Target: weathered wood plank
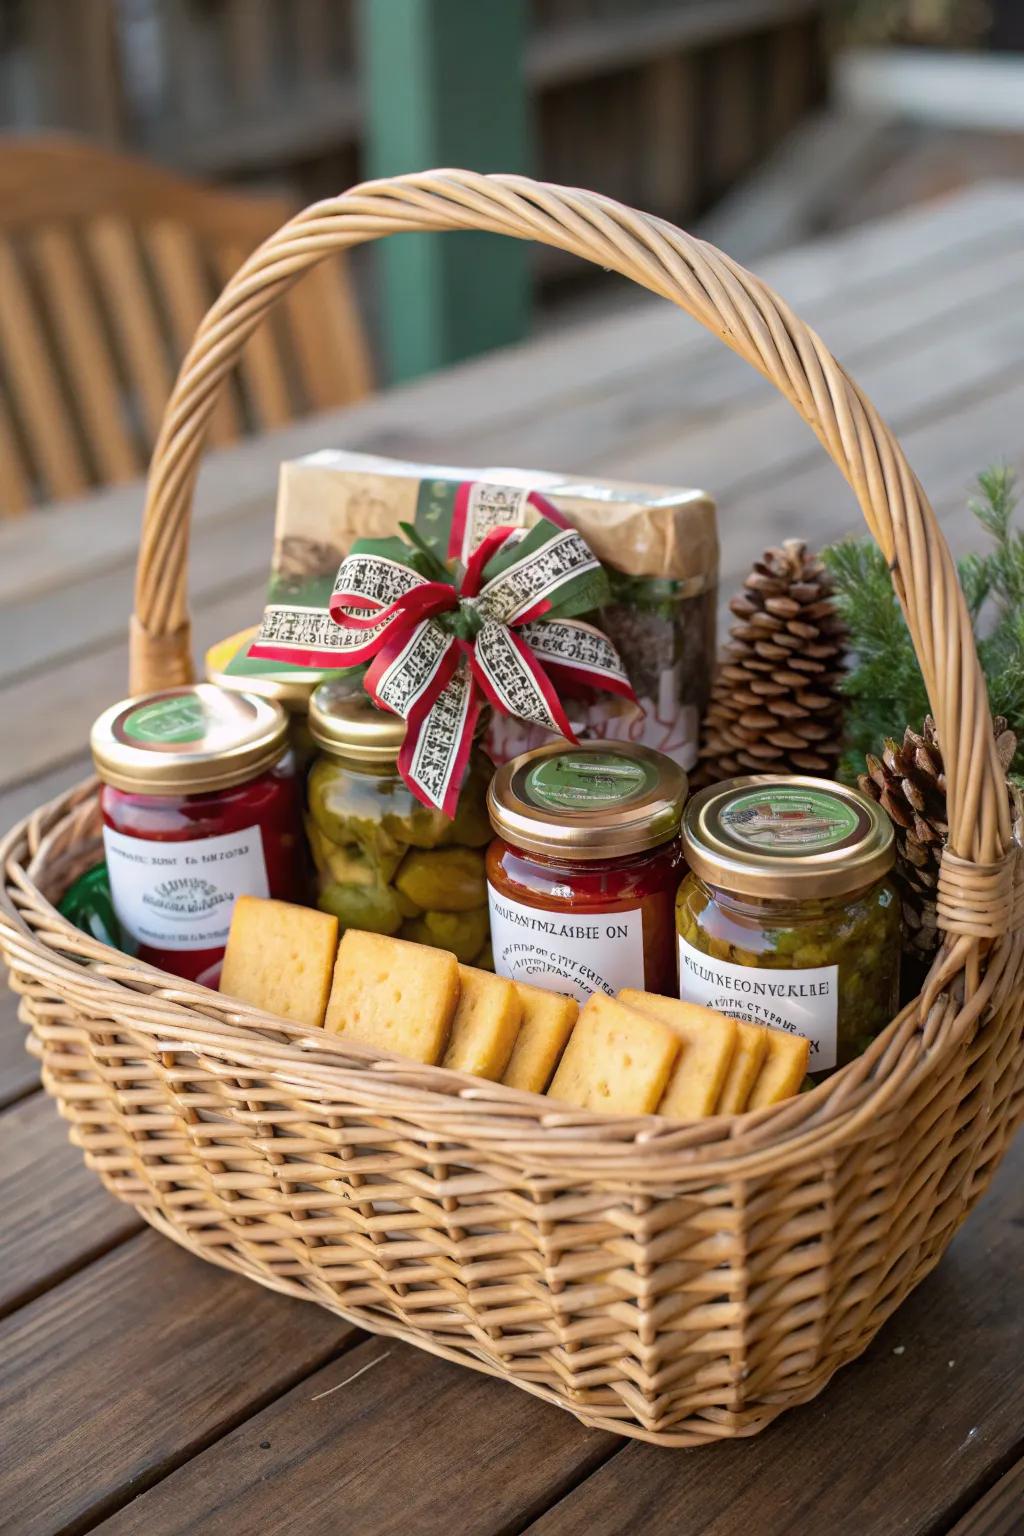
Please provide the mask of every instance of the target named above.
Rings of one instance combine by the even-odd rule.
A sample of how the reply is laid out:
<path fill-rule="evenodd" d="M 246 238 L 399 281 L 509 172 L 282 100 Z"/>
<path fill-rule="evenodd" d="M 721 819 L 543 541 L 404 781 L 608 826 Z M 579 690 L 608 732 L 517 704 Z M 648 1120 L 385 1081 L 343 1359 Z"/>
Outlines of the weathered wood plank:
<path fill-rule="evenodd" d="M 689 1532 L 723 1536 L 746 1530 L 765 1536 L 827 1531 L 834 1536 L 920 1536 L 940 1530 L 972 1485 L 983 1487 L 1018 1444 L 1024 1411 L 1024 1318 L 1020 1306 L 1020 1276 L 1024 1267 L 1024 1207 L 1020 1192 L 1024 1168 L 1024 1137 L 1017 1140 L 989 1193 L 935 1271 L 892 1319 L 864 1357 L 841 1371 L 819 1399 L 787 1414 L 759 1436 L 699 1451 L 696 1461 L 631 1443 L 530 1529 L 531 1536 L 619 1536 L 622 1531 L 642 1531 L 648 1536 Z"/>
<path fill-rule="evenodd" d="M 752 503 L 758 519 L 744 518 L 738 528 L 744 538 L 753 533 L 755 554 L 763 544 L 764 512 L 773 503 L 785 503 L 785 530 L 796 535 L 807 524 L 815 541 L 858 527 L 859 517 L 851 497 L 805 425 L 780 398 L 771 395 L 737 409 L 729 419 L 705 424 L 665 447 L 660 441 L 637 450 L 627 462 L 593 455 L 600 470 L 671 483 L 703 483 L 717 487 L 727 537 L 738 529 L 737 506 Z M 948 452 L 949 424 L 955 421 L 961 464 L 981 469 L 991 456 L 1008 453 L 1017 438 L 1010 425 L 989 454 L 979 457 L 962 422 L 973 400 L 991 401 L 990 413 L 979 424 L 990 441 L 994 422 L 1004 421 L 1008 387 L 1024 373 L 1024 319 L 1003 312 L 1005 301 L 972 328 L 970 346 L 962 336 L 940 332 L 916 353 L 883 354 L 859 369 L 862 384 L 904 439 L 912 461 L 930 491 L 936 494 L 929 465 L 914 454 L 914 436 L 940 421 L 944 424 L 936 442 L 941 452 Z M 118 641 L 56 667 L 45 676 L 45 710 L 40 708 L 40 682 L 31 676 L 0 690 L 5 709 L 24 724 L 5 755 L 0 785 L 11 785 L 49 768 L 57 758 L 77 756 L 97 712 L 125 687 L 124 641 Z M 197 650 L 252 621 L 261 606 L 262 581 L 254 579 L 234 587 L 228 596 L 197 604 L 195 631 Z M 820 472 L 827 476 L 817 500 L 806 489 L 821 485 Z M 931 418 L 923 429 L 912 424 L 923 416 Z"/>
<path fill-rule="evenodd" d="M 606 473 L 686 485 L 705 484 L 721 499 L 744 471 L 764 478 L 800 444 L 805 453 L 813 442 L 808 428 L 780 395 L 740 359 L 709 337 L 705 355 L 682 350 L 606 385 L 577 385 L 542 414 L 509 410 L 507 422 L 483 431 L 452 427 L 434 450 L 449 458 L 470 450 L 479 462 L 494 462 L 514 444 L 519 462 L 575 472 Z M 918 400 L 935 402 L 965 378 L 991 367 L 992 348 L 985 348 L 985 335 L 993 337 L 996 357 L 1022 356 L 1020 328 L 1000 326 L 1021 285 L 1022 249 L 1019 239 L 990 262 L 973 263 L 953 281 L 948 271 L 918 282 L 913 294 L 880 292 L 858 303 L 813 316 L 817 330 L 880 407 L 905 421 Z M 952 374 L 935 377 L 928 372 L 927 358 L 952 355 Z M 668 313 L 661 321 L 666 332 L 687 333 L 687 322 Z M 696 450 L 725 440 L 726 452 L 702 460 Z M 758 419 L 772 422 L 762 441 L 753 435 Z"/>
<path fill-rule="evenodd" d="M 0 685 L 55 665 L 106 642 L 118 640 L 125 632 L 132 605 L 135 574 L 131 559 L 71 583 L 60 594 L 60 622 L 55 623 L 53 594 L 2 603 L 0 614 Z M 242 585 L 265 583 L 272 549 L 274 494 L 270 487 L 262 501 L 242 501 L 235 516 L 197 527 L 193 546 L 191 592 L 194 607 Z M 253 623 L 259 617 L 260 603 L 252 614 Z"/>
<path fill-rule="evenodd" d="M 39 1071 L 34 1059 L 28 1056 L 24 1048 L 25 1028 L 17 1018 L 18 998 L 7 985 L 5 975 L 0 978 L 0 1109 L 23 1097 L 39 1084 Z"/>
<path fill-rule="evenodd" d="M 122 641 L 68 661 L 47 676 L 44 693 L 38 680 L 29 678 L 0 691 L 0 697 L 8 698 L 23 725 L 5 758 L 0 774 L 0 784 L 12 784 L 42 772 L 62 759 L 77 758 L 88 741 L 89 726 L 104 705 L 125 695 L 128 677 L 126 643 Z M 265 578 L 248 582 L 194 614 L 194 638 L 199 655 L 209 644 L 256 621 L 262 609 L 265 591 Z"/>
<path fill-rule="evenodd" d="M 583 1429 L 570 1417 L 502 1384 L 386 1339 L 375 1339 L 321 1370 L 99 1527 L 104 1536 L 169 1536 L 173 1531 L 195 1533 L 272 1531 L 278 1536 L 341 1528 L 361 1536 L 400 1536 L 457 1529 L 459 1536 L 489 1536 L 515 1529 L 565 1494 L 618 1446 L 617 1437 Z"/>
<path fill-rule="evenodd" d="M 948 413 L 955 402 L 995 391 L 1001 383 L 1024 371 L 1024 313 L 1013 314 L 1017 296 L 1008 288 L 973 310 L 968 325 L 959 331 L 950 319 L 910 345 L 884 349 L 856 362 L 854 377 L 889 424 L 901 437 L 917 423 Z M 643 475 L 665 484 L 680 483 L 680 476 L 689 473 L 688 483 L 717 487 L 723 505 L 742 485 L 780 485 L 800 461 L 823 453 L 806 422 L 774 390 L 761 390 L 753 399 L 710 420 L 679 421 L 677 430 L 614 456 L 615 473 L 629 477 Z M 596 451 L 594 473 L 609 468 L 600 449 Z"/>
<path fill-rule="evenodd" d="M 472 432 L 446 444 L 446 454 L 524 462 L 586 472 L 597 442 L 603 464 L 617 470 L 623 453 L 645 454 L 657 437 L 714 429 L 713 412 L 729 411 L 730 429 L 742 434 L 741 404 L 775 405 L 790 434 L 807 441 L 799 422 L 754 372 L 708 337 L 709 355 L 699 368 L 686 367 L 686 349 L 637 373 L 626 388 L 622 380 L 576 388 L 546 414 L 538 413 L 530 391 L 525 392 L 525 414 L 515 412 L 487 433 Z M 897 356 L 902 348 L 912 355 L 941 321 L 944 335 L 965 337 L 1005 304 L 1007 290 L 1018 285 L 1024 239 L 1024 224 L 1006 249 L 998 241 L 957 277 L 957 305 L 951 305 L 950 273 L 928 271 L 910 293 L 882 290 L 852 311 L 840 305 L 825 328 L 830 342 L 854 370 L 870 355 Z M 11 597 L 0 612 L 0 679 L 14 678 L 122 634 L 135 578 L 130 559 L 93 574 L 85 573 L 61 591 L 59 625 L 55 623 L 51 594 Z M 263 576 L 271 540 L 273 491 L 270 476 L 263 497 L 240 497 L 233 514 L 209 523 L 200 520 L 194 531 L 191 591 L 196 605 L 233 583 Z M 728 493 L 737 458 L 730 447 L 717 494 Z M 423 452 L 422 440 L 397 436 L 391 451 Z M 692 333 L 684 322 L 679 328 L 681 342 Z"/>
<path fill-rule="evenodd" d="M 142 1221 L 131 1207 L 114 1199 L 85 1165 L 81 1151 L 69 1143 L 67 1127 L 60 1121 L 53 1101 L 37 1092 L 0 1114 L 0 1251 L 5 1256 L 0 1272 L 0 1316 L 8 1313 L 83 1266 L 141 1228 Z"/>
<path fill-rule="evenodd" d="M 1019 1536 L 1022 1526 L 1022 1512 L 1024 1508 L 1024 1461 L 1019 1461 L 956 1523 L 948 1536 Z"/>
<path fill-rule="evenodd" d="M 614 389 L 668 360 L 680 363 L 679 348 L 684 345 L 694 370 L 725 349 L 683 318 L 667 325 L 665 305 L 652 303 L 496 354 L 341 412 L 313 418 L 208 457 L 201 474 L 195 514 L 196 525 L 235 515 L 241 502 L 273 496 L 278 462 L 328 444 L 386 453 L 413 451 L 436 458 L 455 420 L 465 438 L 504 421 L 510 427 L 551 413 L 553 399 L 607 382 Z M 1024 222 L 1024 193 L 997 184 L 942 204 L 925 206 L 787 254 L 763 265 L 762 273 L 810 323 L 821 324 L 821 305 L 836 304 L 847 312 L 906 277 L 913 287 L 932 273 L 959 272 L 1003 240 L 1018 241 Z M 0 602 L 63 588 L 71 581 L 134 557 L 143 488 L 130 485 L 119 492 L 100 493 L 63 508 L 48 509 L 45 518 L 14 522 L 0 530 Z M 508 411 L 511 399 L 525 400 L 525 410 Z M 552 467 L 573 468 L 555 459 Z M 725 359 L 742 372 L 736 359 Z"/>
<path fill-rule="evenodd" d="M 1024 378 L 954 404 L 948 412 L 899 435 L 909 460 L 924 482 L 940 524 L 955 555 L 961 555 L 982 542 L 978 526 L 964 509 L 969 495 L 975 492 L 977 471 L 997 461 L 1018 469 L 1024 469 L 1024 452 L 1014 424 L 1024 407 Z M 817 547 L 850 533 L 859 535 L 866 530 L 852 493 L 829 460 L 817 451 L 782 483 L 764 487 L 753 476 L 743 490 L 727 500 L 722 509 L 723 558 L 722 562 L 720 624 L 727 622 L 724 600 L 765 546 L 785 537 L 803 537 Z"/>
<path fill-rule="evenodd" d="M 6 1449 L 0 1471 L 0 1503 L 7 1528 L 23 1535 L 85 1529 L 204 1448 L 333 1357 L 355 1334 L 346 1324 L 321 1309 L 293 1302 L 202 1262 L 156 1234 L 147 1231 L 0 1323 L 0 1356 L 4 1361 L 0 1392 L 0 1441 Z"/>
<path fill-rule="evenodd" d="M 578 387 L 545 413 L 538 413 L 531 392 L 518 389 L 525 406 L 486 432 L 448 429 L 445 455 L 522 462 L 584 472 L 593 468 L 594 444 L 600 444 L 599 459 L 609 472 L 624 473 L 623 465 L 650 478 L 646 460 L 660 436 L 680 445 L 680 470 L 690 469 L 684 453 L 694 433 L 725 435 L 727 448 L 715 468 L 717 495 L 727 497 L 739 467 L 746 462 L 759 476 L 771 467 L 758 459 L 756 444 L 738 461 L 733 434 L 747 447 L 743 405 L 772 409 L 771 421 L 782 421 L 784 438 L 769 428 L 768 445 L 810 441 L 800 422 L 754 372 L 708 337 L 709 354 L 698 369 L 686 365 L 686 348 L 638 373 L 634 378 Z M 1005 247 L 999 240 L 957 275 L 954 305 L 949 271 L 927 269 L 911 292 L 882 289 L 851 310 L 837 297 L 835 310 L 818 322 L 833 347 L 856 373 L 862 373 L 865 358 L 878 358 L 895 369 L 894 389 L 917 384 L 914 359 L 923 345 L 957 346 L 980 371 L 988 362 L 976 349 L 987 325 L 999 332 L 1007 299 L 1019 285 L 1024 238 L 1024 224 Z M 0 614 L 0 679 L 17 677 L 123 633 L 135 578 L 130 559 L 92 575 L 84 574 L 61 591 L 59 625 L 55 623 L 51 595 L 11 596 Z M 260 578 L 266 567 L 271 536 L 273 492 L 270 476 L 262 498 L 241 497 L 232 515 L 195 527 L 191 589 L 197 606 L 232 583 Z M 392 452 L 423 452 L 423 442 L 413 435 L 404 440 L 396 433 Z M 921 369 L 921 377 L 935 376 L 935 389 L 944 388 L 945 369 Z M 1009 336 L 997 340 L 1000 350 L 1013 346 Z M 680 343 L 692 333 L 680 323 Z M 728 411 L 727 424 L 714 416 Z"/>
<path fill-rule="evenodd" d="M 34 777 L 6 790 L 0 790 L 0 828 L 4 833 L 17 822 L 90 775 L 92 768 L 87 752 L 81 744 L 78 749 L 70 758 Z M 0 1057 L 5 1059 L 14 1054 L 11 1040 L 20 1037 L 16 1032 L 22 1028 L 18 1024 L 13 1032 L 1 1026 L 3 1043 L 0 1047 Z M 3 1007 L 9 995 L 5 988 L 0 994 L 4 999 Z M 13 1010 L 16 1006 L 16 999 L 9 1004 Z"/>
<path fill-rule="evenodd" d="M 617 70 L 662 54 L 719 45 L 760 28 L 769 29 L 788 21 L 816 15 L 823 10 L 822 0 L 720 0 L 693 4 L 646 7 L 631 14 L 625 6 L 618 15 L 602 16 L 598 7 L 579 6 L 581 20 L 538 30 L 527 53 L 526 66 L 530 81 L 548 86 Z"/>

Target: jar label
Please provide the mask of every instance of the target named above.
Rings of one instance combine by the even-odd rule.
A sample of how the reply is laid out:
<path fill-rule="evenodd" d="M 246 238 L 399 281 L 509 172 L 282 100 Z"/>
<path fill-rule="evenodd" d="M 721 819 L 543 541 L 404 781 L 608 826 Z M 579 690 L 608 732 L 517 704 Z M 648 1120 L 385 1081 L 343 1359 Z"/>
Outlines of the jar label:
<path fill-rule="evenodd" d="M 175 842 L 155 842 L 129 836 L 105 826 L 103 834 L 114 909 L 121 926 L 140 943 L 168 951 L 191 951 L 221 948 L 226 944 L 234 903 L 239 894 L 268 897 L 269 887 L 260 829 L 256 825 L 233 833 Z"/>
<path fill-rule="evenodd" d="M 802 854 L 846 847 L 863 837 L 870 824 L 866 812 L 845 797 L 826 788 L 782 784 L 764 786 L 732 795 L 719 812 L 720 824 L 732 842 L 739 847 L 784 854 Z"/>
<path fill-rule="evenodd" d="M 657 785 L 658 773 L 652 764 L 621 752 L 576 752 L 569 750 L 542 760 L 527 770 L 524 783 L 525 797 L 535 805 L 545 810 L 573 810 L 590 812 L 619 808 L 650 792 Z"/>
<path fill-rule="evenodd" d="M 610 913 L 579 912 L 551 912 L 509 899 L 488 883 L 491 934 L 496 974 L 574 997 L 582 1003 L 595 991 L 613 996 L 621 987 L 644 987 L 644 965 L 642 911 L 638 908 Z"/>
<path fill-rule="evenodd" d="M 812 1042 L 808 1071 L 817 1072 L 834 1068 L 837 1059 L 838 965 L 788 969 L 744 966 L 703 953 L 679 937 L 680 998 L 737 1018 L 756 1021 L 806 1037 Z"/>
<path fill-rule="evenodd" d="M 209 728 L 209 721 L 201 699 L 193 693 L 184 692 L 141 704 L 125 716 L 121 725 L 124 735 L 132 741 L 144 745 L 165 745 L 190 744 L 202 740 Z"/>

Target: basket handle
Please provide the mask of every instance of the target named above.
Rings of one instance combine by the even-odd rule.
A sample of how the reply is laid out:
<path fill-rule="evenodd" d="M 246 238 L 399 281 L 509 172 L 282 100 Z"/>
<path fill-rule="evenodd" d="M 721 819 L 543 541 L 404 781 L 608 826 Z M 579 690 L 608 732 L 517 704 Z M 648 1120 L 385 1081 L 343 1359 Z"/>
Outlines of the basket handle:
<path fill-rule="evenodd" d="M 894 586 L 906 616 L 943 746 L 949 805 L 949 843 L 940 881 L 940 917 L 947 932 L 960 936 L 959 963 L 983 940 L 1008 931 L 1010 818 L 1004 780 L 996 755 L 987 696 L 956 568 L 933 512 L 890 429 L 816 335 L 766 286 L 723 253 L 660 219 L 628 209 L 604 197 L 512 176 L 440 170 L 366 183 L 307 208 L 269 237 L 234 275 L 199 327 L 169 401 L 151 465 L 140 547 L 131 635 L 131 688 L 135 691 L 184 683 L 193 677 L 186 589 L 190 509 L 204 435 L 221 385 L 256 325 L 304 272 L 332 253 L 395 232 L 473 229 L 544 242 L 622 274 L 685 310 L 776 385 L 812 429 L 849 483 L 892 570 Z"/>

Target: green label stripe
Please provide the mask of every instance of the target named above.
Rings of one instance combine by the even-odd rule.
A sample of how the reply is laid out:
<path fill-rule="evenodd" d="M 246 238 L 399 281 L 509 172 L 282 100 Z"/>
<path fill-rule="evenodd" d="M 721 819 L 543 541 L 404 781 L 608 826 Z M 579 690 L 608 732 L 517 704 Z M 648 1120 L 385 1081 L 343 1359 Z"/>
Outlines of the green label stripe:
<path fill-rule="evenodd" d="M 558 810 L 598 811 L 619 808 L 650 792 L 657 782 L 657 773 L 650 764 L 616 753 L 567 751 L 545 759 L 528 770 L 524 787 L 528 799 L 541 809 Z"/>
<path fill-rule="evenodd" d="M 488 564 L 484 573 L 485 584 L 478 600 L 480 610 L 486 618 L 502 623 L 512 621 L 542 597 L 551 603 L 551 616 L 568 617 L 595 606 L 595 596 L 607 587 L 601 566 L 580 536 L 572 530 L 561 530 L 542 520 L 512 547 L 504 546 Z"/>
<path fill-rule="evenodd" d="M 455 500 L 460 481 L 429 478 L 420 482 L 414 517 L 414 526 L 424 541 L 442 562 L 447 561 L 453 521 Z"/>
<path fill-rule="evenodd" d="M 156 700 L 133 709 L 124 719 L 122 727 L 125 736 L 144 745 L 187 744 L 200 740 L 207 734 L 208 724 L 206 713 L 200 699 L 190 693 L 181 696 Z"/>
<path fill-rule="evenodd" d="M 747 847 L 777 851 L 821 850 L 839 846 L 859 832 L 864 824 L 863 813 L 843 797 L 824 789 L 779 785 L 745 791 L 730 799 L 720 812 L 721 826 L 733 842 Z"/>

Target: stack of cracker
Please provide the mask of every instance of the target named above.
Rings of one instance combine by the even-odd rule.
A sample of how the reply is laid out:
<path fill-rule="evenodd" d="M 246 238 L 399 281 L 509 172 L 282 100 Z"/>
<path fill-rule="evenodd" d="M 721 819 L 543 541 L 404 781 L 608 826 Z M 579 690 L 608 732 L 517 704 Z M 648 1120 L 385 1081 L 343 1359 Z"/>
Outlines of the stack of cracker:
<path fill-rule="evenodd" d="M 526 1091 L 545 1091 L 579 1013 L 577 1001 L 459 963 L 449 951 L 350 928 L 338 944 L 338 920 L 323 913 L 274 901 L 244 897 L 236 904 L 222 974 L 221 991 L 291 1020 L 425 1064 L 437 1064 Z"/>
<path fill-rule="evenodd" d="M 416 1062 L 441 1066 L 584 1109 L 627 1115 L 657 1113 L 682 1121 L 763 1108 L 798 1092 L 807 1070 L 809 1042 L 798 1036 L 737 1020 L 690 1003 L 627 988 L 613 998 L 595 993 L 580 1010 L 575 1000 L 460 964 L 449 951 L 350 928 L 338 944 L 338 921 L 318 911 L 245 896 L 235 906 L 220 989 L 271 1013 Z"/>
<path fill-rule="evenodd" d="M 614 999 L 596 993 L 584 1005 L 548 1091 L 550 1097 L 581 1108 L 628 1115 L 654 1113 L 685 1120 L 743 1112 L 772 1105 L 798 1092 L 806 1075 L 811 1044 L 804 1037 L 730 1018 L 695 1004 L 632 989 L 623 989 Z"/>

